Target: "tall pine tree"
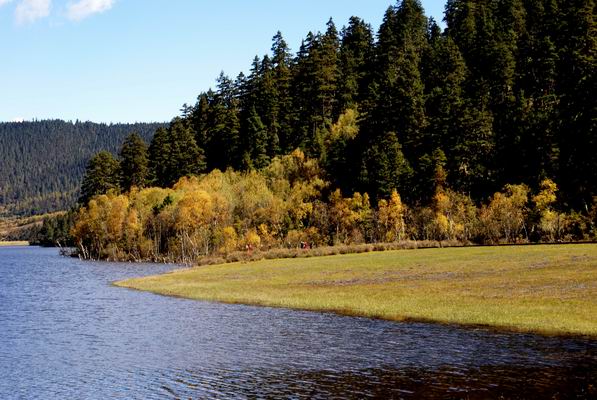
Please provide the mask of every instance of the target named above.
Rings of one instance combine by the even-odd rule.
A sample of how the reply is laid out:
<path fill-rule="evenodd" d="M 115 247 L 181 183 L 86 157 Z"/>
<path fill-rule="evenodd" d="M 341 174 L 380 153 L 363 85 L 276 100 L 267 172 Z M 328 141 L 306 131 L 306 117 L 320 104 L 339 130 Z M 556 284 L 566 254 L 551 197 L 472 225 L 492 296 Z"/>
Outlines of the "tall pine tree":
<path fill-rule="evenodd" d="M 125 139 L 120 151 L 121 181 L 121 186 L 124 191 L 128 191 L 133 187 L 141 188 L 146 186 L 148 177 L 148 159 L 147 146 L 141 137 L 137 133 L 133 133 Z"/>
<path fill-rule="evenodd" d="M 106 151 L 101 151 L 91 158 L 87 165 L 85 174 L 82 182 L 79 203 L 85 206 L 93 196 L 104 194 L 111 190 L 119 190 L 120 176 L 120 167 L 119 163 L 112 154 Z"/>

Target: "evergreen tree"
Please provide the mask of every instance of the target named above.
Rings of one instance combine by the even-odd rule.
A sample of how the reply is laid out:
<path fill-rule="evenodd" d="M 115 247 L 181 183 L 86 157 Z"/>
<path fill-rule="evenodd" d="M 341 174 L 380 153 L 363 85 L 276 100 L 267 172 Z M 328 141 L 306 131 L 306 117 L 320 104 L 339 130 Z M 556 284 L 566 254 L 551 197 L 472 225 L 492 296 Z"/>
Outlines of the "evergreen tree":
<path fill-rule="evenodd" d="M 293 65 L 290 50 L 280 31 L 273 37 L 272 52 L 272 63 L 274 84 L 276 89 L 276 104 L 277 108 L 276 131 L 279 142 L 279 148 L 277 152 L 281 151 L 285 154 L 293 150 L 288 146 L 291 141 L 292 129 L 292 100 L 291 95 L 292 69 Z M 271 151 L 269 156 L 273 155 Z"/>
<path fill-rule="evenodd" d="M 358 158 L 360 153 L 358 145 L 359 126 L 358 124 L 359 114 L 357 110 L 353 108 L 349 108 L 341 115 L 336 123 L 331 127 L 329 136 L 325 139 L 325 151 L 322 159 L 322 163 L 325 167 L 330 181 L 337 187 L 348 193 L 355 192 L 355 187 L 354 176 L 358 176 L 358 169 L 359 165 L 354 162 Z"/>
<path fill-rule="evenodd" d="M 106 193 L 110 190 L 119 190 L 120 176 L 120 168 L 119 163 L 108 151 L 101 151 L 92 157 L 87 165 L 85 175 L 82 182 L 79 203 L 85 206 L 93 196 Z"/>
<path fill-rule="evenodd" d="M 423 132 L 427 124 L 424 109 L 424 87 L 419 70 L 423 48 L 426 40 L 427 22 L 419 2 L 415 0 L 405 0 L 396 8 L 389 8 L 380 29 L 377 51 L 378 66 L 377 89 L 374 112 L 370 116 L 374 121 L 368 123 L 369 130 L 375 132 L 381 132 L 385 131 L 396 132 L 404 146 L 405 156 L 416 160 L 422 154 Z"/>
<path fill-rule="evenodd" d="M 379 135 L 365 153 L 363 167 L 361 173 L 367 193 L 371 193 L 376 199 L 388 198 L 394 190 L 407 193 L 408 185 L 412 177 L 412 170 L 402 151 L 401 146 L 395 133 L 390 132 L 386 134 Z"/>
<path fill-rule="evenodd" d="M 252 168 L 259 169 L 263 168 L 269 164 L 270 159 L 268 155 L 268 135 L 267 130 L 261 119 L 253 106 L 247 121 L 247 129 L 246 133 L 247 137 L 243 162 L 245 168 Z"/>
<path fill-rule="evenodd" d="M 148 161 L 147 146 L 141 137 L 136 133 L 131 133 L 125 140 L 121 148 L 120 153 L 121 163 L 120 161 L 121 171 L 121 187 L 124 191 L 128 191 L 133 187 L 143 188 L 147 183 L 148 175 Z"/>
<path fill-rule="evenodd" d="M 279 153 L 280 112 L 279 103 L 279 93 L 273 68 L 272 60 L 268 56 L 264 56 L 259 69 L 259 77 L 257 81 L 257 85 L 254 102 L 251 106 L 251 108 L 257 107 L 261 110 L 259 114 L 266 128 L 267 138 L 269 145 L 267 149 L 267 154 L 272 157 Z"/>
<path fill-rule="evenodd" d="M 316 93 L 313 85 L 314 57 L 311 55 L 319 44 L 320 37 L 309 32 L 303 41 L 298 52 L 294 63 L 295 65 L 293 76 L 292 89 L 292 99 L 293 103 L 292 108 L 293 133 L 286 144 L 286 149 L 294 149 L 300 147 L 305 149 L 311 135 L 314 130 L 313 123 L 314 115 L 317 108 L 312 100 L 316 98 Z"/>
<path fill-rule="evenodd" d="M 478 109 L 483 104 L 475 104 L 474 100 L 466 98 L 465 87 L 470 76 L 464 60 L 458 48 L 451 37 L 436 37 L 424 58 L 424 79 L 426 83 L 426 113 L 429 123 L 426 134 L 425 157 L 430 158 L 431 154 L 439 149 L 445 152 L 447 159 L 447 172 L 453 187 L 460 191 L 480 193 L 492 182 L 487 168 L 493 152 L 492 121 L 491 115 L 484 108 Z M 425 172 L 430 162 L 425 161 L 421 169 L 423 176 L 429 176 L 429 172 Z M 419 181 L 426 181 L 425 177 Z"/>
<path fill-rule="evenodd" d="M 203 151 L 197 144 L 192 131 L 188 125 L 187 121 L 180 118 L 175 118 L 171 123 L 168 131 L 169 135 L 169 155 L 167 174 L 168 187 L 177 182 L 181 177 L 185 176 L 196 175 L 205 172 L 205 159 Z"/>
<path fill-rule="evenodd" d="M 339 80 L 338 111 L 343 113 L 346 109 L 355 107 L 364 100 L 367 93 L 370 82 L 371 70 L 373 68 L 374 48 L 374 40 L 371 26 L 357 17 L 351 17 L 348 26 L 341 31 L 341 46 L 339 52 L 340 78 Z"/>
<path fill-rule="evenodd" d="M 447 160 L 445 153 L 439 148 L 432 152 L 424 155 L 418 160 L 419 172 L 413 183 L 413 192 L 416 193 L 417 199 L 421 204 L 429 204 L 431 201 L 437 189 L 444 186 L 447 178 L 445 168 Z"/>
<path fill-rule="evenodd" d="M 209 121 L 209 115 L 211 111 L 211 105 L 213 101 L 214 94 L 211 90 L 201 94 L 198 99 L 197 103 L 190 116 L 190 121 L 192 129 L 194 132 L 197 145 L 202 148 L 206 147 L 207 137 L 207 133 Z"/>
<path fill-rule="evenodd" d="M 169 183 L 169 168 L 170 140 L 170 136 L 167 128 L 158 128 L 150 144 L 148 152 L 149 154 L 149 175 L 151 183 L 160 187 L 167 187 Z"/>
<path fill-rule="evenodd" d="M 597 71 L 597 26 L 595 20 L 595 0 L 562 0 L 560 8 L 562 13 L 561 31 L 558 36 L 562 53 L 559 68 L 558 90 L 560 94 L 560 122 L 558 140 L 560 151 L 560 173 L 561 187 L 566 194 L 566 200 L 575 207 L 587 209 L 593 197 L 597 195 L 597 98 L 595 94 L 597 90 L 597 81 L 595 71 Z"/>
<path fill-rule="evenodd" d="M 544 176 L 556 177 L 558 173 L 558 147 L 556 142 L 558 101 L 556 90 L 558 56 L 553 36 L 557 34 L 558 26 L 557 14 L 544 6 L 545 0 L 535 0 L 527 2 L 526 13 L 526 28 L 520 38 L 515 91 L 516 105 L 514 112 L 516 135 L 520 140 L 515 144 L 520 150 L 519 163 L 512 163 L 518 169 L 510 168 L 507 174 L 515 181 L 539 182 Z"/>
<path fill-rule="evenodd" d="M 199 174 L 205 171 L 205 157 L 203 151 L 197 144 L 192 131 L 189 126 L 188 122 L 180 118 L 175 118 L 171 123 L 169 129 L 159 129 L 156 133 L 149 148 L 149 162 L 152 180 L 157 185 L 161 187 L 167 187 L 171 186 L 178 181 L 181 177 L 186 176 Z"/>
<path fill-rule="evenodd" d="M 325 34 L 321 37 L 321 41 L 314 54 L 315 60 L 314 80 L 316 85 L 317 103 L 317 108 L 320 110 L 316 118 L 316 123 L 323 125 L 327 123 L 328 127 L 339 115 L 336 105 L 338 82 L 340 77 L 338 64 L 338 56 L 340 44 L 338 31 L 332 19 L 327 22 L 327 28 Z"/>
<path fill-rule="evenodd" d="M 465 110 L 465 102 L 464 87 L 468 74 L 468 70 L 459 49 L 450 37 L 435 39 L 431 44 L 423 60 L 423 71 L 425 83 L 425 110 L 429 123 L 426 134 L 425 152 L 429 152 L 436 148 L 449 149 L 454 147 L 454 142 L 461 133 L 458 126 Z"/>
<path fill-rule="evenodd" d="M 297 58 L 294 85 L 294 95 L 296 100 L 294 107 L 297 112 L 294 119 L 296 121 L 295 130 L 294 146 L 303 148 L 309 156 L 319 157 L 324 149 L 324 138 L 329 132 L 329 128 L 337 116 L 337 109 L 336 105 L 339 74 L 338 62 L 339 38 L 334 22 L 330 19 L 327 24 L 327 29 L 325 35 L 309 33 L 302 45 Z"/>
<path fill-rule="evenodd" d="M 242 165 L 243 152 L 241 148 L 240 135 L 239 101 L 237 93 L 240 88 L 235 86 L 233 82 L 222 72 L 217 81 L 218 85 L 218 90 L 214 95 L 209 114 L 207 126 L 205 150 L 207 155 L 207 168 L 224 170 L 230 167 L 240 169 Z"/>

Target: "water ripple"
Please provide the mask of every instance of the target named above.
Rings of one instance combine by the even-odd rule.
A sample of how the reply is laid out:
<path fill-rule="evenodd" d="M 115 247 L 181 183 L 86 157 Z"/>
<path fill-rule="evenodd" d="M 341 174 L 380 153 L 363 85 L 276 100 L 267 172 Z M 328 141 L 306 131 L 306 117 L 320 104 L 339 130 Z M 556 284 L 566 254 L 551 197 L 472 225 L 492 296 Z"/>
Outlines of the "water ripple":
<path fill-rule="evenodd" d="M 90 263 L 59 257 L 54 249 L 7 248 L 0 251 L 0 399 L 90 399 L 277 398 L 316 399 L 351 398 L 597 398 L 597 343 L 591 340 L 540 337 L 534 335 L 501 333 L 417 323 L 402 324 L 326 314 L 199 302 L 159 296 L 111 287 L 110 281 L 167 271 L 173 266 L 141 264 Z"/>

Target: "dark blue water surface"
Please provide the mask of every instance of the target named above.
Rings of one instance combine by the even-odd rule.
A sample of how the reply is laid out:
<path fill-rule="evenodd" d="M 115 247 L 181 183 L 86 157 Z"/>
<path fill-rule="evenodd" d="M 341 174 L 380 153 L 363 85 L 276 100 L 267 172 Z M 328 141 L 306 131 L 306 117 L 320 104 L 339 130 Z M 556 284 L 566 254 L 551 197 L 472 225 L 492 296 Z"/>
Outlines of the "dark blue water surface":
<path fill-rule="evenodd" d="M 84 262 L 59 256 L 56 249 L 24 248 L 0 248 L 0 399 L 60 399 L 265 398 L 597 398 L 597 341 L 502 333 L 414 323 L 405 324 L 306 312 L 209 303 L 160 296 L 113 287 L 110 282 L 124 278 L 159 273 L 174 267 L 161 265 Z"/>

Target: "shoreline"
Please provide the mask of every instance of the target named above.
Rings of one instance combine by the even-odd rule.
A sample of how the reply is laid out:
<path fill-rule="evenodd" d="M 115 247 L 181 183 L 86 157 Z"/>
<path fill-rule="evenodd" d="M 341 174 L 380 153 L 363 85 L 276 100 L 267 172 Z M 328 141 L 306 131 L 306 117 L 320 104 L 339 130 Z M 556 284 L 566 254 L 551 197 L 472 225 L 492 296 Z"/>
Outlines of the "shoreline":
<path fill-rule="evenodd" d="M 420 322 L 551 336 L 573 336 L 597 338 L 597 322 L 592 317 L 597 311 L 597 245 L 570 245 L 456 248 L 377 252 L 294 259 L 264 260 L 247 263 L 235 263 L 176 270 L 162 275 L 113 282 L 115 286 L 151 292 L 157 294 L 204 301 L 293 309 L 402 322 Z"/>
<path fill-rule="evenodd" d="M 576 338 L 584 340 L 597 340 L 597 333 L 585 333 L 558 331 L 542 330 L 531 330 L 513 326 L 505 326 L 485 324 L 470 324 L 422 318 L 399 318 L 393 319 L 380 316 L 371 316 L 360 314 L 356 314 L 345 310 L 297 308 L 292 308 L 274 305 L 267 305 L 256 303 L 238 302 L 222 301 L 187 297 L 174 294 L 168 294 L 121 285 L 120 283 L 125 281 L 112 282 L 112 286 L 123 289 L 140 292 L 150 293 L 154 295 L 179 299 L 209 303 L 233 305 L 252 307 L 291 310 L 291 311 L 315 313 L 320 314 L 330 314 L 342 317 L 354 318 L 358 318 L 408 324 L 425 324 L 436 325 L 474 331 L 475 330 L 480 330 L 497 333 L 516 334 L 526 334 L 554 338 Z"/>
<path fill-rule="evenodd" d="M 170 264 L 183 265 L 185 269 L 213 265 L 224 265 L 238 263 L 247 263 L 268 260 L 298 259 L 369 253 L 375 253 L 404 250 L 419 250 L 461 248 L 483 248 L 516 247 L 557 246 L 568 245 L 566 246 L 597 244 L 595 240 L 560 242 L 521 242 L 490 244 L 467 243 L 455 241 L 428 241 L 405 240 L 400 242 L 388 242 L 324 246 L 307 249 L 293 248 L 274 248 L 263 250 L 256 250 L 252 252 L 242 251 L 236 251 L 223 255 L 202 256 L 195 260 L 192 266 L 181 261 L 169 260 L 164 256 L 162 260 L 148 259 L 122 259 L 118 258 L 84 259 L 89 261 L 110 262 L 124 262 Z M 76 256 L 78 249 L 74 248 Z"/>

